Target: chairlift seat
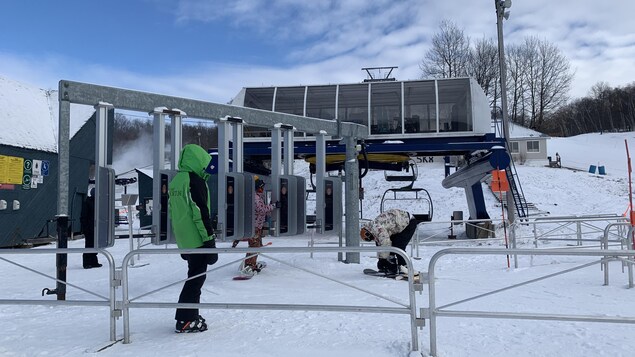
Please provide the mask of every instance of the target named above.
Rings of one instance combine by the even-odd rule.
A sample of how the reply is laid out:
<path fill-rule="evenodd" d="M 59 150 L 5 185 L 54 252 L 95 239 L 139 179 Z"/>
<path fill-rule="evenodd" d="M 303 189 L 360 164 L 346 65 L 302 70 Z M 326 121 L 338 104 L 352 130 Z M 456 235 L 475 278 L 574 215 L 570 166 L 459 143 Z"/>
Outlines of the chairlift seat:
<path fill-rule="evenodd" d="M 390 176 L 386 175 L 385 178 L 386 181 L 393 182 L 407 182 L 416 180 L 416 176 L 412 175 L 398 175 Z"/>
<path fill-rule="evenodd" d="M 414 214 L 412 215 L 417 222 L 418 223 L 431 221 L 431 218 L 429 214 Z"/>

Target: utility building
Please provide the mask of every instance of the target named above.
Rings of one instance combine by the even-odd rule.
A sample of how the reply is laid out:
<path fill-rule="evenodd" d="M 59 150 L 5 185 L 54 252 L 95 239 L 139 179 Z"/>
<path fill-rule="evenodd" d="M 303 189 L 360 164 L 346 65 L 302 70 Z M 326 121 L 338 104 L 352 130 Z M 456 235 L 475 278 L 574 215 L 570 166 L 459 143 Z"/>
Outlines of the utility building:
<path fill-rule="evenodd" d="M 54 219 L 57 213 L 58 191 L 58 118 L 59 112 L 58 91 L 40 89 L 0 76 L 0 228 L 0 247 L 14 247 L 42 241 L 49 241 L 56 235 Z M 69 213 L 72 232 L 78 232 L 81 204 L 87 193 L 91 168 L 95 157 L 95 143 L 94 107 L 74 105 L 71 108 L 74 120 L 70 128 L 70 158 Z"/>

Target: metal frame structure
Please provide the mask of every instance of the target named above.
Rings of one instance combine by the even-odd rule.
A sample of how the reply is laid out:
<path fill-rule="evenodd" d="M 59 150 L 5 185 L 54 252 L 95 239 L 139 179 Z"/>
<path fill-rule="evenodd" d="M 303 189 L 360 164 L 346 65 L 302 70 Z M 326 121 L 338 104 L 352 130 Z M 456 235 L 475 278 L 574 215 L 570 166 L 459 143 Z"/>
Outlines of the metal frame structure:
<path fill-rule="evenodd" d="M 157 175 L 163 168 L 157 165 L 163 162 L 164 147 L 160 143 L 164 141 L 161 133 L 165 124 L 165 115 L 172 115 L 173 124 L 177 125 L 184 113 L 191 117 L 216 121 L 225 117 L 237 117 L 251 125 L 267 127 L 274 127 L 283 123 L 309 134 L 341 136 L 346 144 L 347 170 L 347 182 L 351 185 L 345 194 L 346 212 L 354 212 L 346 215 L 347 242 L 353 246 L 359 246 L 359 239 L 354 227 L 358 227 L 359 184 L 356 145 L 358 139 L 365 139 L 369 130 L 363 125 L 352 123 L 340 123 L 334 120 L 327 120 L 221 104 L 157 94 L 90 84 L 64 80 L 59 81 L 59 117 L 58 156 L 59 164 L 58 231 L 65 231 L 68 219 L 69 197 L 68 187 L 69 181 L 69 161 L 70 103 L 93 106 L 98 105 L 104 108 L 112 108 L 153 113 L 155 117 L 155 138 L 159 137 L 159 147 L 155 154 L 155 181 L 160 181 Z M 103 129 L 97 136 L 105 138 L 97 143 L 98 165 L 107 166 L 101 158 L 106 155 L 105 145 L 107 134 Z M 160 182 L 155 184 L 153 192 L 153 214 L 157 214 L 160 204 L 157 193 Z M 180 130 L 172 135 L 172 145 L 180 145 Z M 352 254 L 347 262 L 359 263 L 359 254 Z M 66 235 L 61 235 L 60 246 L 65 248 L 67 239 Z M 172 151 L 172 165 L 176 165 L 178 156 Z M 98 124 L 106 121 L 104 116 L 98 114 Z M 97 192 L 104 182 L 97 180 Z M 58 270 L 65 273 L 65 261 Z M 154 234 L 159 234 L 158 226 Z M 64 297 L 60 294 L 58 298 Z"/>

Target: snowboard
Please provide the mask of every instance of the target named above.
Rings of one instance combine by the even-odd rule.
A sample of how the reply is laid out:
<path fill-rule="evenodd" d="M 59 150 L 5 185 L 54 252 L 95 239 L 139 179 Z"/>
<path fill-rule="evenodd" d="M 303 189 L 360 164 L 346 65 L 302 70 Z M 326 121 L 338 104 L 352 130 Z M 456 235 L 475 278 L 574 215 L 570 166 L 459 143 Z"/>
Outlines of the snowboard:
<path fill-rule="evenodd" d="M 254 276 L 257 274 L 251 275 L 246 275 L 240 274 L 242 275 L 234 276 L 232 280 L 250 280 Z M 265 268 L 267 266 L 266 262 L 259 262 L 261 270 Z M 244 262 L 242 263 L 241 264 L 239 270 L 240 271 L 242 270 L 244 266 Z"/>
<path fill-rule="evenodd" d="M 240 281 L 241 280 L 250 280 L 255 275 L 238 275 L 233 277 L 232 280 Z"/>
<path fill-rule="evenodd" d="M 363 273 L 367 275 L 381 277 L 386 278 L 390 278 L 396 280 L 403 280 L 407 281 L 408 280 L 408 276 L 404 274 L 398 274 L 400 273 L 395 274 L 391 274 L 377 271 L 378 270 L 370 269 L 365 269 L 364 268 Z"/>

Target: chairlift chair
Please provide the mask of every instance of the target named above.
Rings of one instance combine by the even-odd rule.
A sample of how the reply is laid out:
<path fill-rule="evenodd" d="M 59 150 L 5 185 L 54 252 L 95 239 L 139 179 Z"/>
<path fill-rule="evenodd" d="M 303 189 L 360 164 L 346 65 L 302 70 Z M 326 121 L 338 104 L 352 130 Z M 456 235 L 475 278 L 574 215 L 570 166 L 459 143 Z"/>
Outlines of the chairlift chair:
<path fill-rule="evenodd" d="M 412 173 L 409 175 L 388 175 L 385 171 L 385 180 L 391 182 L 409 182 L 411 183 L 403 187 L 387 189 L 382 196 L 380 207 L 380 212 L 384 212 L 387 201 L 402 201 L 411 202 L 408 206 L 414 208 L 410 210 L 417 222 L 428 222 L 432 220 L 433 214 L 433 205 L 431 197 L 429 193 L 426 189 L 412 187 L 418 176 L 418 169 L 414 160 L 410 159 L 407 164 L 406 171 Z"/>

